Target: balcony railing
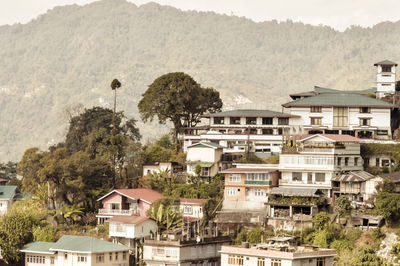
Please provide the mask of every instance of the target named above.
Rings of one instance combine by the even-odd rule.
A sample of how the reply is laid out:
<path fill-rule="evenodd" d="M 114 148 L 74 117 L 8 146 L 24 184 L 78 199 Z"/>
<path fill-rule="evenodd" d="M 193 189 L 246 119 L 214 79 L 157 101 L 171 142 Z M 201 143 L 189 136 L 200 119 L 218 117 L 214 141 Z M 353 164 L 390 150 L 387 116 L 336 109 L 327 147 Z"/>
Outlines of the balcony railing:
<path fill-rule="evenodd" d="M 99 209 L 98 213 L 101 214 L 119 215 L 131 215 L 136 214 L 136 211 L 132 210 L 128 210 L 112 209 Z"/>

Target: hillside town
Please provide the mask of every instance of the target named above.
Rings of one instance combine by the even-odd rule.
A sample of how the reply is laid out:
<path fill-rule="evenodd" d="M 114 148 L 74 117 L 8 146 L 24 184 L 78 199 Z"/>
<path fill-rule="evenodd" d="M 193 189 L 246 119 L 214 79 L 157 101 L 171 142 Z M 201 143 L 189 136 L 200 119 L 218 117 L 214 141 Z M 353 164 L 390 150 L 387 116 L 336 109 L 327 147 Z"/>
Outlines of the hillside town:
<path fill-rule="evenodd" d="M 122 113 L 97 107 L 88 109 L 72 118 L 65 141 L 43 152 L 35 148 L 28 149 L 12 174 L 6 166 L 1 168 L 0 191 L 0 242 L 2 262 L 14 265 L 165 265 L 245 265 L 250 266 L 317 265 L 379 265 L 390 263 L 397 265 L 400 258 L 400 242 L 397 238 L 400 207 L 400 120 L 398 115 L 400 106 L 399 85 L 396 81 L 396 62 L 385 60 L 372 65 L 376 68 L 376 87 L 357 90 L 338 90 L 316 86 L 311 90 L 290 95 L 291 101 L 282 104 L 282 112 L 265 109 L 246 109 L 222 110 L 222 103 L 216 90 L 199 88 L 203 92 L 189 92 L 208 108 L 192 113 L 194 120 L 184 118 L 181 124 L 175 121 L 173 132 L 144 147 L 139 147 L 140 134 L 134 120 L 126 120 Z M 197 83 L 184 73 L 169 73 L 158 78 L 144 94 L 139 106 L 144 122 L 157 114 L 160 121 L 166 120 L 171 110 L 162 115 L 156 99 L 160 93 L 150 91 L 158 86 L 163 90 L 171 84 L 179 87 L 180 81 Z M 110 85 L 117 102 L 117 89 L 122 85 L 116 78 Z M 154 109 L 146 109 L 151 102 Z"/>

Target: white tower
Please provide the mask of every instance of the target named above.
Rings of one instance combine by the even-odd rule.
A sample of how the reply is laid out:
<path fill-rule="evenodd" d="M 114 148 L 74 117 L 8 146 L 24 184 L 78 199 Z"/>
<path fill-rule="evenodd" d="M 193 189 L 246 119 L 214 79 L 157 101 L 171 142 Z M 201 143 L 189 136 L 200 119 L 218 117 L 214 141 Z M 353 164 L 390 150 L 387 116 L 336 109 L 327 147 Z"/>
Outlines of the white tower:
<path fill-rule="evenodd" d="M 381 98 L 386 96 L 387 95 L 392 95 L 395 93 L 396 77 L 396 67 L 398 64 L 394 62 L 387 60 L 385 60 L 374 64 L 374 66 L 377 66 L 377 85 L 376 98 L 380 99 Z"/>

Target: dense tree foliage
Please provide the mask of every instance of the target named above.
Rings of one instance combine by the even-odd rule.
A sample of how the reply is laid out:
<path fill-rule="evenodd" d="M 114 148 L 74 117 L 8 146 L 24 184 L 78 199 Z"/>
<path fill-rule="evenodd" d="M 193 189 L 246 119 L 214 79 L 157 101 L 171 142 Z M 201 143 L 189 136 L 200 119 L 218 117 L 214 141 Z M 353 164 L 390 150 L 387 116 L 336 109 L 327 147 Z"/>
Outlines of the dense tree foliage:
<path fill-rule="evenodd" d="M 340 217 L 350 213 L 352 209 L 351 204 L 349 198 L 343 195 L 342 195 L 335 200 L 335 209 L 338 213 Z"/>
<path fill-rule="evenodd" d="M 160 123 L 164 123 L 168 121 L 172 122 L 175 132 L 175 141 L 177 141 L 177 135 L 182 132 L 183 127 L 192 127 L 196 125 L 200 122 L 200 116 L 206 112 L 213 112 L 220 111 L 222 106 L 222 100 L 220 99 L 219 92 L 211 88 L 203 88 L 190 76 L 181 72 L 175 72 L 163 75 L 153 81 L 144 94 L 138 105 L 139 111 L 144 122 L 153 120 L 156 116 Z"/>

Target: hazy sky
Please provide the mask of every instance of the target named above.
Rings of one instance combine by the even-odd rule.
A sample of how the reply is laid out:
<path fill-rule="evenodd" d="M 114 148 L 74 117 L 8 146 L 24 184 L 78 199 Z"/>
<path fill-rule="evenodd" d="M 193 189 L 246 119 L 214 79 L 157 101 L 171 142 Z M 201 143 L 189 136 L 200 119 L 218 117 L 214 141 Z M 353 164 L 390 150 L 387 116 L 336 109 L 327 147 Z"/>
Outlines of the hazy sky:
<path fill-rule="evenodd" d="M 279 21 L 289 19 L 296 21 L 300 21 L 315 25 L 322 24 L 331 26 L 339 30 L 343 30 L 352 25 L 370 26 L 383 21 L 395 21 L 400 20 L 400 0 L 387 0 L 383 1 L 377 0 L 281 0 L 277 1 L 267 0 L 154 0 L 152 1 L 165 5 L 170 5 L 185 10 L 214 11 L 218 13 L 233 14 L 239 16 L 244 16 L 252 19 L 255 21 L 262 21 L 276 19 Z M 95 0 L 0 0 L 0 25 L 7 24 L 12 24 L 18 22 L 25 23 L 39 15 L 56 6 L 76 3 L 79 4 L 87 4 Z M 138 5 L 150 2 L 146 0 L 128 0 Z"/>

